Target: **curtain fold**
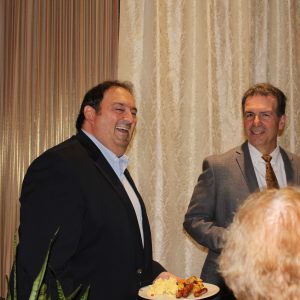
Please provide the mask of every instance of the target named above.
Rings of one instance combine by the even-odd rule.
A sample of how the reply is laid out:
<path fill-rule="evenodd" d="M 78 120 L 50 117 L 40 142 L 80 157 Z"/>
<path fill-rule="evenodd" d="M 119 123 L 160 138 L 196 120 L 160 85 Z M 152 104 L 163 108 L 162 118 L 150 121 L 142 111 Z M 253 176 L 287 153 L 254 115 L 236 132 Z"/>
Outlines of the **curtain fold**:
<path fill-rule="evenodd" d="M 12 261 L 12 240 L 18 224 L 20 183 L 31 161 L 46 149 L 76 132 L 74 124 L 83 95 L 91 87 L 104 79 L 115 78 L 131 80 L 135 86 L 139 120 L 136 135 L 130 149 L 130 170 L 146 203 L 152 229 L 154 254 L 169 270 L 181 276 L 199 275 L 206 252 L 187 237 L 182 230 L 182 221 L 201 167 L 202 159 L 209 154 L 222 152 L 242 142 L 244 138 L 243 134 L 240 103 L 242 94 L 253 82 L 269 81 L 282 89 L 288 96 L 287 110 L 288 122 L 284 135 L 280 139 L 280 144 L 299 154 L 300 146 L 299 90 L 300 50 L 300 2 L 296 0 L 231 0 L 176 1 L 160 0 L 121 0 L 120 41 L 118 49 L 118 0 L 76 0 L 70 1 L 0 0 L 0 219 L 0 295 L 4 296 L 6 292 L 5 274 L 9 274 Z M 119 67 L 117 74 L 117 55 Z"/>
<path fill-rule="evenodd" d="M 27 168 L 33 159 L 45 150 L 75 133 L 75 122 L 84 94 L 89 88 L 106 79 L 115 79 L 117 75 L 119 0 L 70 0 L 59 1 L 43 0 L 0 0 L 0 149 L 0 168 L 1 172 L 0 193 L 0 295 L 4 296 L 6 292 L 5 274 L 9 274 L 12 262 L 12 241 L 18 225 L 19 217 L 19 206 L 18 201 L 20 190 L 20 185 Z"/>
<path fill-rule="evenodd" d="M 202 168 L 202 161 L 207 155 L 220 153 L 244 142 L 241 107 L 241 96 L 252 83 L 268 81 L 282 89 L 288 97 L 287 109 L 288 123 L 280 144 L 299 154 L 300 146 L 300 93 L 299 89 L 300 39 L 300 2 L 296 0 L 216 0 L 190 1 L 146 0 L 123 0 L 120 7 L 119 78 L 132 80 L 135 85 L 139 118 L 136 136 L 129 154 L 131 158 L 130 166 L 131 172 L 146 203 L 151 223 L 155 258 L 161 262 L 171 271 L 181 276 L 199 275 L 207 252 L 188 238 L 183 231 L 182 222 L 196 182 Z"/>

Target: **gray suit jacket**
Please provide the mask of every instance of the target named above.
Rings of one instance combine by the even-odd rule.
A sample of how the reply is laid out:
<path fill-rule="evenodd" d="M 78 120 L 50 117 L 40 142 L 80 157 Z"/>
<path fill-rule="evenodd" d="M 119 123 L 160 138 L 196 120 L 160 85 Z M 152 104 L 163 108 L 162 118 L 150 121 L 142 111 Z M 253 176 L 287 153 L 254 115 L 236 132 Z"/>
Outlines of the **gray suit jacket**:
<path fill-rule="evenodd" d="M 203 163 L 203 172 L 200 176 L 194 190 L 184 221 L 184 228 L 191 237 L 201 245 L 208 248 L 208 254 L 202 270 L 201 276 L 204 281 L 213 283 L 222 286 L 223 282 L 221 277 L 218 273 L 218 268 L 217 259 L 224 245 L 224 240 L 223 236 L 224 232 L 233 219 L 234 214 L 241 203 L 246 199 L 249 194 L 259 190 L 254 168 L 252 164 L 247 142 L 240 146 L 230 150 L 224 154 L 211 156 L 205 159 Z M 281 154 L 284 162 L 288 185 L 300 185 L 300 157 L 299 157 L 280 148 Z"/>

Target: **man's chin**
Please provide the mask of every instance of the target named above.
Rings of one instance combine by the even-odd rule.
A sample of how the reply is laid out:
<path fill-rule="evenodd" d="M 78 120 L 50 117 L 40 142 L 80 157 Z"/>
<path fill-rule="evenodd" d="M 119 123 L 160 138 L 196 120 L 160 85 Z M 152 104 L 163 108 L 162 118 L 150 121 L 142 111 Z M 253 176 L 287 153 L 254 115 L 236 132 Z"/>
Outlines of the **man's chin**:
<path fill-rule="evenodd" d="M 250 143 L 254 145 L 255 144 L 262 144 L 266 141 L 264 141 L 265 135 L 261 134 L 252 134 L 248 136 L 248 141 L 249 139 Z"/>
<path fill-rule="evenodd" d="M 249 143 L 256 148 L 259 148 L 263 146 L 264 144 L 264 143 L 261 139 L 255 138 L 256 139 L 250 138 L 252 139 L 248 139 Z"/>
<path fill-rule="evenodd" d="M 126 140 L 127 141 L 120 141 L 117 143 L 118 147 L 124 151 L 125 152 L 126 152 L 128 145 L 129 147 L 130 141 Z"/>

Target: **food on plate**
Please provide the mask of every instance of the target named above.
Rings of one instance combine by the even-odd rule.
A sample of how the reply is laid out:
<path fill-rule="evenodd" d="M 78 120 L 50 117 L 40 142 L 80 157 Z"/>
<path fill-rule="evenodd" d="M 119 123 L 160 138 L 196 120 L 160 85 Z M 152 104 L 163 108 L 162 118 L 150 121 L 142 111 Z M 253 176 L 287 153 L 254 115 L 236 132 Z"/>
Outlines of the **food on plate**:
<path fill-rule="evenodd" d="M 177 280 L 176 278 L 172 277 L 168 279 L 164 279 L 160 278 L 154 281 L 154 283 L 149 287 L 148 294 L 149 296 L 162 295 L 167 295 L 174 296 L 177 298 L 186 298 L 192 293 L 194 297 L 198 297 L 206 293 L 208 289 L 204 285 L 202 279 L 195 276 L 191 276 L 190 278 Z"/>
<path fill-rule="evenodd" d="M 207 289 L 204 285 L 202 279 L 199 278 L 195 276 L 192 276 L 186 279 L 180 280 L 177 282 L 178 289 L 176 293 L 176 298 L 184 298 L 188 297 L 190 293 L 193 293 L 194 297 L 198 297 L 206 293 Z"/>
<path fill-rule="evenodd" d="M 165 279 L 159 278 L 156 280 L 154 282 L 150 287 L 148 293 L 149 296 L 162 295 L 176 295 L 177 289 L 177 281 L 175 277 L 170 277 L 169 279 Z"/>

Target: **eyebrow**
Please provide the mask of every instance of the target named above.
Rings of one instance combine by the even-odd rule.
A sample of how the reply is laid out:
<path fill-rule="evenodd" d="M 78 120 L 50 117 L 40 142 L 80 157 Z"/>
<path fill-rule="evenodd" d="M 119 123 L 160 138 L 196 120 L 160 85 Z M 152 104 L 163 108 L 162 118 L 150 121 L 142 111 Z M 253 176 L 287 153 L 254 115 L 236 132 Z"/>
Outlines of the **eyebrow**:
<path fill-rule="evenodd" d="M 275 112 L 271 110 L 268 110 L 264 111 L 260 111 L 257 113 L 271 113 Z M 254 113 L 254 111 L 252 110 L 245 110 L 245 113 Z"/>
<path fill-rule="evenodd" d="M 137 112 L 138 111 L 136 107 L 130 107 L 127 105 L 121 102 L 115 102 L 111 105 L 115 106 L 113 105 L 119 105 L 125 107 L 129 107 L 131 111 L 133 111 Z"/>

